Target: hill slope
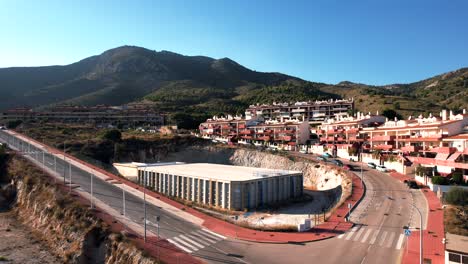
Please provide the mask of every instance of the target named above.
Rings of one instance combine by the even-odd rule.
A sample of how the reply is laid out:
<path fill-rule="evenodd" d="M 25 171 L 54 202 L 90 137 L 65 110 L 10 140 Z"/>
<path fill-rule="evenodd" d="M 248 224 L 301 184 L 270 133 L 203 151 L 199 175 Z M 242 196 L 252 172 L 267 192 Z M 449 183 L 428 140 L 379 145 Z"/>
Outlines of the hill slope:
<path fill-rule="evenodd" d="M 0 69 L 0 96 L 9 100 L 0 100 L 0 110 L 21 106 L 35 107 L 66 103 L 88 105 L 103 104 L 114 105 L 143 100 L 152 102 L 157 109 L 173 113 L 180 112 L 197 118 L 196 122 L 214 114 L 225 113 L 241 113 L 251 103 L 270 103 L 274 101 L 289 101 L 355 97 L 357 109 L 361 111 L 381 111 L 385 109 L 394 109 L 404 116 L 418 114 L 422 112 L 438 112 L 442 107 L 457 108 L 468 108 L 468 67 L 411 84 L 399 84 L 383 86 L 374 86 L 344 82 L 334 85 L 304 81 L 298 78 L 278 73 L 264 73 L 251 70 L 227 58 L 217 59 L 201 56 L 186 56 L 166 51 L 158 52 L 134 46 L 122 46 L 65 66 L 25 67 Z"/>

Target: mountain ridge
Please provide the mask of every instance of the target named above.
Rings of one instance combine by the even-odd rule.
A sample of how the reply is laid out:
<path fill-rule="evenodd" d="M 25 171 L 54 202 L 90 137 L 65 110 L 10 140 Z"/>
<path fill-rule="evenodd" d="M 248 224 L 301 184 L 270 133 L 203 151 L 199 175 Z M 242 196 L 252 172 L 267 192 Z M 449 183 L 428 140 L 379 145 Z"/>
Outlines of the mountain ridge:
<path fill-rule="evenodd" d="M 454 108 L 468 108 L 468 68 L 463 68 L 408 84 L 394 84 L 379 86 L 343 81 L 335 85 L 308 81 L 292 76 L 276 72 L 259 72 L 250 69 L 229 58 L 216 59 L 205 56 L 188 56 L 169 51 L 157 51 L 135 46 L 121 46 L 64 66 L 20 67 L 0 68 L 0 97 L 10 99 L 0 101 L 0 110 L 23 106 L 32 107 L 45 107 L 63 103 L 84 105 L 103 104 L 122 104 L 142 100 L 153 103 L 154 107 L 160 110 L 173 113 L 180 112 L 202 119 L 209 115 L 227 113 L 235 114 L 242 113 L 249 104 L 279 101 L 309 100 L 331 98 L 355 98 L 357 109 L 364 112 L 382 110 L 389 108 L 400 112 L 404 116 L 431 111 L 438 111 L 443 107 Z"/>

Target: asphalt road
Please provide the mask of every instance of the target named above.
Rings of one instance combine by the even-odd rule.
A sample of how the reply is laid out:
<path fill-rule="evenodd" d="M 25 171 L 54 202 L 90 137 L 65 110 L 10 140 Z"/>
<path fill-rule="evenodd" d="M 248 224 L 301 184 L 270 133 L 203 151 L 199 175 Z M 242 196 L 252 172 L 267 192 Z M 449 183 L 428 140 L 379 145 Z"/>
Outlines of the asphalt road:
<path fill-rule="evenodd" d="M 186 251 L 190 251 L 193 255 L 210 262 L 219 263 L 244 263 L 242 260 L 223 251 L 216 248 L 216 244 L 223 240 L 223 238 L 207 231 L 201 227 L 172 214 L 147 202 L 147 229 L 157 234 L 156 220 L 156 216 L 160 216 L 160 236 Z M 91 174 L 80 169 L 63 160 L 46 153 L 43 158 L 43 149 L 37 148 L 18 139 L 14 140 L 4 131 L 0 131 L 0 140 L 8 144 L 15 149 L 20 150 L 23 154 L 33 158 L 41 163 L 44 163 L 49 168 L 64 176 L 64 182 L 68 183 L 71 175 L 72 188 L 79 188 L 89 193 L 91 192 Z M 93 195 L 95 199 L 103 202 L 116 210 L 123 212 L 123 192 L 113 184 L 105 181 L 97 177 L 93 177 Z M 144 226 L 144 200 L 129 193 L 125 193 L 125 210 L 126 216 L 136 223 Z"/>
<path fill-rule="evenodd" d="M 321 241 L 301 244 L 269 244 L 248 242 L 220 237 L 207 231 L 196 225 L 155 206 L 147 203 L 148 228 L 156 234 L 155 219 L 157 215 L 161 216 L 160 229 L 161 237 L 165 238 L 180 248 L 209 263 L 306 263 L 310 262 L 323 263 L 399 263 L 406 240 L 403 234 L 403 226 L 413 223 L 415 217 L 410 205 L 416 201 L 423 206 L 424 199 L 419 191 L 410 190 L 400 182 L 385 174 L 368 168 L 364 168 L 364 180 L 367 186 L 367 192 L 364 199 L 352 215 L 352 220 L 358 223 L 351 231 L 337 237 Z M 123 191 L 110 183 L 95 177 L 93 181 L 93 193 L 96 198 L 119 211 L 123 211 Z M 135 222 L 143 225 L 144 212 L 142 199 L 127 193 L 126 198 L 126 215 Z M 67 183 L 70 176 L 70 164 L 49 154 L 44 154 L 44 161 L 47 167 L 65 176 Z M 83 190 L 90 192 L 91 174 L 71 165 L 71 175 L 72 183 L 78 185 Z M 13 141 L 4 131 L 0 131 L 0 140 L 9 143 L 22 150 L 28 155 L 42 162 L 42 151 L 32 146 L 25 147 L 17 140 Z M 303 157 L 314 158 L 310 155 L 295 153 Z"/>

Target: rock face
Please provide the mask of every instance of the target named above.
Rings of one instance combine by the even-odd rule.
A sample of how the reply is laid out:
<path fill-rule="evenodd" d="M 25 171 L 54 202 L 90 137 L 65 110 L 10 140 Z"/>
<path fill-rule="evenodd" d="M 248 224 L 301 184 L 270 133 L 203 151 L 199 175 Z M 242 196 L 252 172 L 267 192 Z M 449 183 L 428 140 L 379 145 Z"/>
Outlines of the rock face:
<path fill-rule="evenodd" d="M 140 263 L 144 264 L 157 263 L 152 258 L 145 256 L 143 252 L 127 240 L 119 233 L 113 233 L 106 224 L 96 217 L 84 206 L 75 201 L 69 196 L 48 183 L 45 175 L 26 161 L 19 158 L 14 158 L 8 163 L 7 175 L 11 180 L 11 186 L 17 187 L 16 203 L 13 208 L 19 219 L 37 233 L 53 252 L 66 263 Z"/>

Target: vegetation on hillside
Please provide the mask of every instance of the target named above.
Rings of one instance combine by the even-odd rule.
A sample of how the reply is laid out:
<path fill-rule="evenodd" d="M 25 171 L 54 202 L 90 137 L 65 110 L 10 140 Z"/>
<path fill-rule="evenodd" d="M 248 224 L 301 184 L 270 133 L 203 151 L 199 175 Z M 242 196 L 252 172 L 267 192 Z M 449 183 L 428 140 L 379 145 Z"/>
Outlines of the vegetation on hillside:
<path fill-rule="evenodd" d="M 410 84 L 398 84 L 382 86 L 374 86 L 344 82 L 334 85 L 304 81 L 298 78 L 278 73 L 265 73 L 253 71 L 227 58 L 217 59 L 200 56 L 186 56 L 166 51 L 158 52 L 138 47 L 125 46 L 106 51 L 100 55 L 91 57 L 70 65 L 27 68 L 12 68 L 0 69 L 0 97 L 9 99 L 0 102 L 0 110 L 18 106 L 45 107 L 56 104 L 67 103 L 85 105 L 107 104 L 112 105 L 144 100 L 152 102 L 155 109 L 175 115 L 173 120 L 184 127 L 195 128 L 198 123 L 213 115 L 228 114 L 242 114 L 249 104 L 337 98 L 354 98 L 357 110 L 363 112 L 373 112 L 391 110 L 405 118 L 422 114 L 437 113 L 443 108 L 455 110 L 468 107 L 468 68 L 462 69 Z"/>

